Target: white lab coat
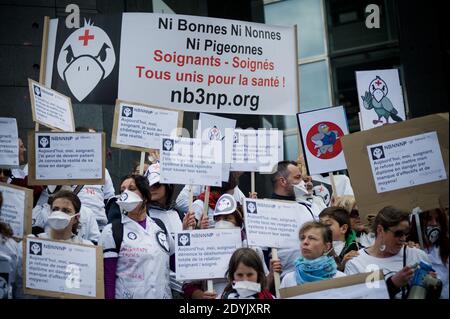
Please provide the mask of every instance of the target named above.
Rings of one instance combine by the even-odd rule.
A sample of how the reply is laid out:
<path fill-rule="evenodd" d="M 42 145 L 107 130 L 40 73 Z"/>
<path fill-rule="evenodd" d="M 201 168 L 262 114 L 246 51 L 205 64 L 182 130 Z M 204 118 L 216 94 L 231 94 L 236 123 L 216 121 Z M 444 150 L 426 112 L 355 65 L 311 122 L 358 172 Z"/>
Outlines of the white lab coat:
<path fill-rule="evenodd" d="M 11 238 L 7 238 L 0 234 L 0 273 L 4 274 L 2 277 L 0 274 L 0 299 L 4 298 L 9 299 L 13 298 L 13 287 L 16 281 L 16 276 L 18 269 L 19 265 L 20 255 L 19 245 L 16 241 Z M 8 278 L 7 283 L 4 277 L 7 273 Z"/>
<path fill-rule="evenodd" d="M 100 243 L 103 247 L 104 251 L 104 258 L 118 258 L 116 274 L 116 286 L 115 299 L 172 299 L 169 283 L 169 258 L 174 250 L 174 242 L 170 235 L 166 237 L 163 232 L 150 217 L 146 217 L 146 229 L 125 215 L 122 215 L 122 221 L 124 229 L 121 247 L 119 254 L 114 251 L 116 247 L 112 232 L 112 224 L 108 224 L 104 229 L 101 235 Z"/>

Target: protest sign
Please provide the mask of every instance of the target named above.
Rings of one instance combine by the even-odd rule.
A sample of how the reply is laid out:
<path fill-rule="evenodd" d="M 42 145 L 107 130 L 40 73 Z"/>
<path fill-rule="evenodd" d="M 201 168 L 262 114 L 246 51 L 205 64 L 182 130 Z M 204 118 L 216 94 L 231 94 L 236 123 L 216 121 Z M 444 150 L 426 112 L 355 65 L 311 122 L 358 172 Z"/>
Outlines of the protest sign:
<path fill-rule="evenodd" d="M 177 128 L 182 128 L 183 116 L 183 111 L 178 111 L 165 109 L 141 104 L 137 104 L 118 100 L 115 107 L 111 146 L 124 149 L 128 149 L 145 152 L 151 149 L 158 149 L 160 145 L 160 138 L 163 137 L 177 136 Z"/>
<path fill-rule="evenodd" d="M 26 188 L 4 183 L 0 183 L 0 193 L 2 193 L 3 199 L 3 203 L 0 212 L 0 221 L 9 224 L 13 231 L 13 236 L 17 238 L 21 238 L 27 234 L 31 234 L 32 222 L 33 194 L 33 190 Z"/>
<path fill-rule="evenodd" d="M 278 248 L 299 248 L 299 229 L 304 223 L 311 220 L 311 216 L 302 214 L 298 203 L 292 202 L 263 199 L 253 199 L 245 198 L 243 207 L 244 209 L 244 218 L 248 244 L 251 245 Z"/>
<path fill-rule="evenodd" d="M 161 138 L 160 155 L 160 165 L 161 183 L 170 184 L 180 184 L 197 185 L 222 186 L 222 163 L 221 144 L 218 140 L 208 141 L 203 141 L 199 139 L 177 137 L 175 138 Z"/>
<path fill-rule="evenodd" d="M 67 298 L 104 298 L 103 267 L 103 255 L 101 247 L 92 245 L 84 245 L 33 237 L 25 237 L 23 243 L 23 267 L 24 289 L 26 294 L 41 296 Z"/>
<path fill-rule="evenodd" d="M 306 283 L 305 284 L 292 287 L 280 289 L 280 294 L 282 298 L 295 299 L 389 299 L 389 295 L 382 271 L 377 271 L 370 273 L 364 273 L 336 278 L 332 279 Z"/>
<path fill-rule="evenodd" d="M 51 128 L 69 132 L 75 132 L 75 126 L 72 105 L 70 100 L 71 99 L 53 90 L 49 89 L 35 81 L 28 79 L 29 84 L 30 98 L 32 110 L 33 121 Z"/>
<path fill-rule="evenodd" d="M 385 192 L 447 179 L 447 177 L 436 131 L 407 137 L 367 146 L 374 182 L 378 193 Z"/>
<path fill-rule="evenodd" d="M 449 143 L 448 130 L 448 113 L 431 115 L 373 129 L 345 136 L 342 140 L 347 166 L 361 217 L 362 219 L 369 214 L 375 214 L 384 207 L 394 203 L 397 208 L 409 211 L 416 207 L 420 207 L 423 211 L 439 207 L 440 200 L 444 207 L 448 205 L 448 159 L 449 155 L 448 148 Z M 407 143 L 398 145 L 391 142 L 399 139 Z M 442 167 L 439 160 L 440 157 L 442 161 L 446 171 L 442 173 Z M 373 174 L 372 164 L 379 169 Z M 435 148 L 438 141 L 440 152 Z M 417 145 L 412 150 L 408 145 Z M 400 156 L 400 167 L 396 164 Z M 426 136 L 433 137 L 427 141 Z M 391 162 L 380 162 L 386 159 Z M 401 169 L 396 172 L 394 167 Z M 384 147 L 376 150 L 380 145 Z M 377 191 L 377 184 L 381 192 Z M 422 136 L 423 140 L 416 136 Z M 433 138 L 436 133 L 437 139 Z"/>
<path fill-rule="evenodd" d="M 205 230 L 199 230 L 185 231 L 176 234 L 175 247 L 176 275 L 176 280 L 191 280 L 204 279 L 225 278 L 225 274 L 228 268 L 229 259 L 236 249 L 241 248 L 242 244 L 240 229 L 207 229 Z"/>
<path fill-rule="evenodd" d="M 358 99 L 360 107 L 360 114 L 361 130 L 365 130 L 384 125 L 386 123 L 392 123 L 404 121 L 406 119 L 404 101 L 398 71 L 397 69 L 387 69 L 385 70 L 356 71 L 356 75 L 358 94 Z"/>
<path fill-rule="evenodd" d="M 222 177 L 223 181 L 228 181 L 229 177 L 231 158 L 232 152 L 234 131 L 236 124 L 236 120 L 226 118 L 208 114 L 200 113 L 199 120 L 198 133 L 197 137 L 203 140 L 217 140 L 221 142 L 222 148 Z"/>
<path fill-rule="evenodd" d="M 230 170 L 233 171 L 252 172 L 267 173 L 273 172 L 278 162 L 283 160 L 283 131 L 272 129 L 268 130 L 264 129 L 255 130 L 249 129 L 235 129 L 234 134 Z"/>
<path fill-rule="evenodd" d="M 17 123 L 15 118 L 8 118 L 0 117 L 0 167 L 10 168 L 11 167 L 17 167 L 19 164 L 19 157 L 18 134 Z"/>
<path fill-rule="evenodd" d="M 346 169 L 346 165 L 344 155 L 342 151 L 341 138 L 348 133 L 348 127 L 344 107 L 338 106 L 307 112 L 297 114 L 300 135 L 305 155 L 305 160 L 310 175 L 325 173 L 339 170 Z"/>
<path fill-rule="evenodd" d="M 91 185 L 104 184 L 105 174 L 105 137 L 104 133 L 57 133 L 45 132 L 39 133 L 30 132 L 28 137 L 30 160 L 28 181 L 30 185 L 75 185 L 86 184 Z"/>

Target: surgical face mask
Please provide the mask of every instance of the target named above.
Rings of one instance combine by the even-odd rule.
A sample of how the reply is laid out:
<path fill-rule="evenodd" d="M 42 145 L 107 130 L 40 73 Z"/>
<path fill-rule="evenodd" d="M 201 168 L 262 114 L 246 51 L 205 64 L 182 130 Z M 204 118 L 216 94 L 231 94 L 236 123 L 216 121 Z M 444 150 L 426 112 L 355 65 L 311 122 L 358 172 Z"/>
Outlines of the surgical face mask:
<path fill-rule="evenodd" d="M 248 281 L 238 281 L 233 283 L 233 287 L 239 295 L 241 297 L 248 297 L 260 292 L 261 291 L 261 287 L 260 283 Z"/>
<path fill-rule="evenodd" d="M 66 228 L 69 224 L 72 218 L 78 215 L 78 214 L 73 215 L 69 215 L 61 211 L 54 211 L 49 216 L 47 221 L 50 227 L 55 230 L 62 230 Z"/>
<path fill-rule="evenodd" d="M 309 193 L 306 187 L 306 183 L 302 180 L 297 184 L 294 184 L 293 186 L 294 192 L 296 199 L 300 197 L 303 197 L 309 195 Z"/>
<path fill-rule="evenodd" d="M 427 226 L 426 229 L 426 235 L 428 240 L 431 244 L 435 244 L 439 239 L 440 235 L 440 227 L 438 226 Z"/>
<path fill-rule="evenodd" d="M 216 222 L 215 221 L 214 228 L 223 229 L 237 228 L 238 227 L 231 222 L 223 220 L 220 220 Z"/>
<path fill-rule="evenodd" d="M 143 201 L 138 194 L 129 190 L 125 190 L 119 197 L 116 203 L 118 204 L 122 211 L 129 212 L 133 211 L 139 204 Z"/>
<path fill-rule="evenodd" d="M 345 245 L 345 242 L 341 241 L 333 241 L 333 248 L 336 254 L 337 255 L 339 256 L 343 249 Z"/>

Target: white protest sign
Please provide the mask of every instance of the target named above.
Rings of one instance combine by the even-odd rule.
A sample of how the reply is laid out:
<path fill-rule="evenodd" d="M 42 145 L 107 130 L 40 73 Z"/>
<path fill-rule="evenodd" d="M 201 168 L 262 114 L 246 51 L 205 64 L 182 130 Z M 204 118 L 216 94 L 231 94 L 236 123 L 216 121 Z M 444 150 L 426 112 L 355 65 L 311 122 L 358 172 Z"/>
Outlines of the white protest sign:
<path fill-rule="evenodd" d="M 33 121 L 52 128 L 68 132 L 75 132 L 75 127 L 71 99 L 53 90 L 49 89 L 35 81 L 28 79 L 29 83 L 30 98 L 32 107 L 32 111 Z"/>
<path fill-rule="evenodd" d="M 32 133 L 29 137 L 32 142 L 30 149 L 32 157 L 30 164 L 30 183 L 36 184 L 51 181 L 56 181 L 52 184 L 63 184 L 67 185 L 78 184 L 104 184 L 104 133 L 49 133 L 51 132 L 40 133 L 36 132 L 33 137 Z"/>
<path fill-rule="evenodd" d="M 436 131 L 384 142 L 379 144 L 368 145 L 367 150 L 369 154 L 369 160 L 377 192 L 380 193 L 433 182 L 447 179 L 447 176 Z"/>
<path fill-rule="evenodd" d="M 31 218 L 33 203 L 33 190 L 8 184 L 0 183 L 0 193 L 2 193 L 3 199 L 3 203 L 0 212 L 0 221 L 9 224 L 13 231 L 13 236 L 17 238 L 21 238 L 25 235 L 31 233 Z"/>
<path fill-rule="evenodd" d="M 19 159 L 18 134 L 17 123 L 15 118 L 8 118 L 0 117 L 0 167 L 13 167 L 19 165 Z"/>
<path fill-rule="evenodd" d="M 176 280 L 191 280 L 204 279 L 225 278 L 225 274 L 228 268 L 229 259 L 235 250 L 242 247 L 241 231 L 238 227 L 237 229 L 212 229 L 185 231 L 176 234 L 175 252 L 176 268 Z"/>
<path fill-rule="evenodd" d="M 302 214 L 298 203 L 264 199 L 254 199 L 244 198 L 244 218 L 246 229 L 248 244 L 251 245 L 278 248 L 299 248 L 299 229 L 304 223 L 311 220 L 311 216 Z"/>
<path fill-rule="evenodd" d="M 294 115 L 298 110 L 298 93 L 296 39 L 294 27 L 282 27 L 239 21 L 194 16 L 144 13 L 124 13 L 122 19 L 118 97 L 123 100 L 136 101 L 144 103 L 189 111 L 222 113 Z"/>
<path fill-rule="evenodd" d="M 378 272 L 374 272 L 372 273 L 364 273 L 331 279 L 307 283 L 298 286 L 280 289 L 281 298 L 294 299 L 389 299 L 389 293 L 383 275 Z"/>
<path fill-rule="evenodd" d="M 160 137 L 176 136 L 176 128 L 182 124 L 182 112 L 135 104 L 122 101 L 117 101 L 115 112 L 112 142 L 112 146 L 122 148 L 128 148 L 143 151 L 150 149 L 158 149 L 160 145 Z"/>
<path fill-rule="evenodd" d="M 356 75 L 358 94 L 358 99 L 360 107 L 361 119 L 361 130 L 365 130 L 381 126 L 386 123 L 393 123 L 406 120 L 404 101 L 398 73 L 398 69 L 389 69 L 385 70 L 356 71 Z"/>
<path fill-rule="evenodd" d="M 297 114 L 299 129 L 305 155 L 305 159 L 310 175 L 325 173 L 340 170 L 346 169 L 346 163 L 340 139 L 349 132 L 344 107 L 338 106 Z"/>
<path fill-rule="evenodd" d="M 160 157 L 160 165 L 161 183 L 170 184 L 184 184 L 193 185 L 222 186 L 222 163 L 221 144 L 218 140 L 208 141 L 203 141 L 200 139 L 195 139 L 178 137 L 176 138 L 161 138 Z"/>
<path fill-rule="evenodd" d="M 261 129 L 257 130 L 247 129 L 235 129 L 234 134 L 230 170 L 234 171 L 253 172 L 268 173 L 272 172 L 278 162 L 283 160 L 283 133 L 281 130 L 269 129 Z"/>
<path fill-rule="evenodd" d="M 25 293 L 46 296 L 57 296 L 78 297 L 99 298 L 103 297 L 103 286 L 98 286 L 103 282 L 96 277 L 103 278 L 103 269 L 98 266 L 104 266 L 99 261 L 99 255 L 97 249 L 101 249 L 95 246 L 81 245 L 58 241 L 54 241 L 37 238 L 26 237 L 24 245 Z"/>
<path fill-rule="evenodd" d="M 198 137 L 204 140 L 217 140 L 221 142 L 222 146 L 222 152 L 223 156 L 222 161 L 222 177 L 223 181 L 228 181 L 229 177 L 231 158 L 231 150 L 233 146 L 233 141 L 234 131 L 236 124 L 236 120 L 226 118 L 203 113 L 200 113 L 199 120 L 199 125 L 198 129 L 199 133 Z"/>

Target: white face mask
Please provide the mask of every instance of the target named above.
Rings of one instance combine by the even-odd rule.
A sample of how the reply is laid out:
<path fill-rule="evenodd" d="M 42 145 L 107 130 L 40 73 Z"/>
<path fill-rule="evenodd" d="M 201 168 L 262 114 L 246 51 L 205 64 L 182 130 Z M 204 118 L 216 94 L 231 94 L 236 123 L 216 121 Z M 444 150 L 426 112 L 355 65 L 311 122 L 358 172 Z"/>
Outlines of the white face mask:
<path fill-rule="evenodd" d="M 214 223 L 214 228 L 222 229 L 239 228 L 231 222 L 223 220 L 221 220 L 219 221 Z"/>
<path fill-rule="evenodd" d="M 143 201 L 138 194 L 129 190 L 125 190 L 119 197 L 116 203 L 118 204 L 122 211 L 129 212 L 133 211 L 139 204 Z"/>
<path fill-rule="evenodd" d="M 336 254 L 339 256 L 343 249 L 345 245 L 345 242 L 341 241 L 333 241 L 333 248 Z"/>
<path fill-rule="evenodd" d="M 238 281 L 233 283 L 233 287 L 239 295 L 241 297 L 248 297 L 260 292 L 261 291 L 261 287 L 260 283 L 248 281 Z"/>
<path fill-rule="evenodd" d="M 69 215 L 61 211 L 54 211 L 49 216 L 47 221 L 50 227 L 55 230 L 62 230 L 66 228 L 69 224 L 72 218 L 80 214 L 70 215 Z"/>
<path fill-rule="evenodd" d="M 309 193 L 306 187 L 306 183 L 302 180 L 297 184 L 294 184 L 293 186 L 294 192 L 296 199 L 304 197 L 309 195 Z"/>

